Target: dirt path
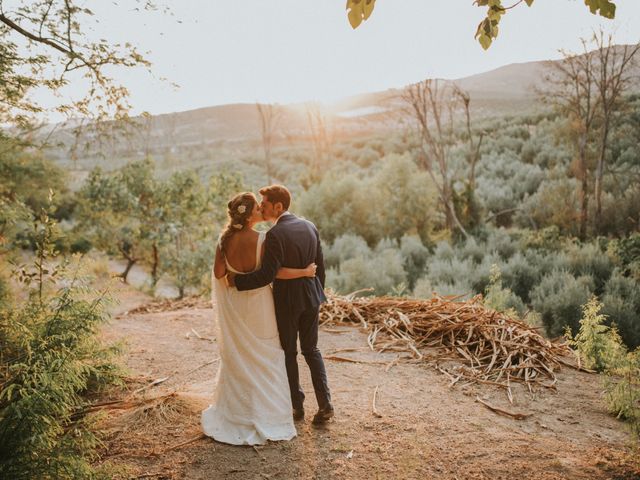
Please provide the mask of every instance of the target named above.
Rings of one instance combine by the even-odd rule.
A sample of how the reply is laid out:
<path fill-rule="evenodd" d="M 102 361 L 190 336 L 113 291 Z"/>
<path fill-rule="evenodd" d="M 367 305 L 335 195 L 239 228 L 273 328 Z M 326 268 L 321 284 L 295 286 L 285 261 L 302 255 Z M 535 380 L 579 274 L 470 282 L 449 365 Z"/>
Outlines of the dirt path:
<path fill-rule="evenodd" d="M 176 446 L 200 436 L 199 415 L 212 395 L 218 355 L 211 308 L 197 308 L 142 314 L 125 313 L 150 299 L 141 294 L 122 288 L 117 316 L 103 334 L 108 340 L 125 339 L 128 345 L 125 362 L 138 381 L 131 388 L 142 386 L 155 379 L 170 377 L 164 383 L 144 391 L 148 398 L 175 392 L 153 408 L 111 412 L 106 422 L 108 444 L 102 460 L 123 466 L 123 478 L 220 479 L 384 479 L 388 478 L 487 479 L 640 479 L 640 466 L 630 447 L 631 439 L 624 424 L 606 413 L 601 397 L 601 377 L 565 369 L 558 376 L 558 392 L 544 391 L 533 397 L 522 390 L 515 391 L 514 405 L 510 405 L 503 391 L 485 386 L 449 387 L 450 380 L 430 366 L 400 363 L 387 368 L 396 357 L 395 353 L 378 354 L 366 348 L 366 336 L 355 327 L 320 329 L 320 347 L 326 357 L 336 356 L 359 360 L 362 364 L 327 360 L 327 369 L 337 415 L 335 421 L 323 428 L 312 427 L 309 419 L 298 425 L 298 437 L 290 442 L 269 444 L 259 448 L 226 446 L 204 437 L 182 446 Z M 476 401 L 476 396 L 496 407 L 534 415 L 521 421 L 497 415 Z M 302 382 L 308 398 L 307 412 L 314 413 L 312 389 L 308 371 L 301 358 Z M 377 388 L 376 405 L 380 418 L 372 413 L 372 397 Z"/>

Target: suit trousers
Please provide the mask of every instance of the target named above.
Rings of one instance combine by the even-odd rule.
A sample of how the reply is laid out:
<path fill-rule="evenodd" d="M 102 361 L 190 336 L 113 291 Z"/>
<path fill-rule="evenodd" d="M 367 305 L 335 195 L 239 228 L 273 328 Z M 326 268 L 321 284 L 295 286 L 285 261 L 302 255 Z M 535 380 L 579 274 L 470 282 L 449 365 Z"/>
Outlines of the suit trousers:
<path fill-rule="evenodd" d="M 299 335 L 301 352 L 305 359 L 310 371 L 315 394 L 319 408 L 323 409 L 331 406 L 331 399 L 326 372 L 322 356 L 317 346 L 318 336 L 318 317 L 319 307 L 311 307 L 296 315 L 282 315 L 277 318 L 278 329 L 280 341 L 285 354 L 285 362 L 293 409 L 302 409 L 305 396 L 300 384 L 297 357 L 297 341 Z"/>

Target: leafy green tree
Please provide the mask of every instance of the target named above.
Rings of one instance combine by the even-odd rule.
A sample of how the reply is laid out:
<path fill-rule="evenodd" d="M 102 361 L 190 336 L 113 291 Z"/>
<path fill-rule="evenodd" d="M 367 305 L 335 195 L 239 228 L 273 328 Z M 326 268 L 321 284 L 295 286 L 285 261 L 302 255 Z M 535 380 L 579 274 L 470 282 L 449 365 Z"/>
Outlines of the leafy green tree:
<path fill-rule="evenodd" d="M 52 110 L 59 114 L 81 117 L 91 117 L 98 121 L 110 118 L 122 119 L 126 117 L 129 107 L 127 99 L 129 91 L 110 76 L 114 67 L 150 66 L 148 62 L 131 44 L 114 44 L 105 39 L 94 40 L 90 26 L 96 19 L 94 14 L 84 3 L 73 0 L 23 0 L 11 1 L 1 0 L 0 5 L 0 59 L 0 124 L 10 123 L 24 128 L 33 123 L 34 115 L 46 113 L 47 108 L 28 94 L 34 89 L 45 89 L 57 93 L 64 90 L 74 78 L 74 93 L 73 100 L 55 105 Z M 152 2 L 136 0 L 145 9 L 155 8 Z M 75 82 L 78 72 L 85 82 Z"/>
<path fill-rule="evenodd" d="M 180 299 L 184 296 L 187 287 L 201 287 L 203 283 L 203 278 L 210 269 L 213 253 L 213 232 L 216 225 L 211 221 L 209 197 L 205 188 L 195 171 L 184 171 L 173 174 L 162 186 L 161 199 L 164 205 L 163 224 L 162 228 L 165 232 L 166 238 L 163 242 L 162 252 L 164 260 L 162 269 L 171 275 L 179 291 Z"/>
<path fill-rule="evenodd" d="M 128 262 L 121 275 L 125 282 L 131 268 L 138 262 L 148 262 L 152 268 L 152 283 L 158 282 L 159 250 L 163 235 L 163 210 L 164 204 L 158 182 L 154 176 L 154 165 L 149 159 L 129 164 L 111 175 L 104 174 L 100 168 L 94 169 L 78 195 L 78 216 L 80 227 L 89 237 L 98 248 L 110 253 L 118 253 Z"/>

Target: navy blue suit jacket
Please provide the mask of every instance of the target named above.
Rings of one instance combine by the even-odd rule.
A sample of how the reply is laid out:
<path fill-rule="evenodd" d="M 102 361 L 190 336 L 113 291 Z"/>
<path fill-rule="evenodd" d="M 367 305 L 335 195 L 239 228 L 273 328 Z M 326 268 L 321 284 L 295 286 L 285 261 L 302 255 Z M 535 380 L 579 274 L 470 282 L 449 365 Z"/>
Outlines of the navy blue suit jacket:
<path fill-rule="evenodd" d="M 265 242 L 265 251 L 261 268 L 252 273 L 235 276 L 235 284 L 238 290 L 251 290 L 273 283 L 273 292 L 276 315 L 279 319 L 298 315 L 307 309 L 317 307 L 326 300 L 324 292 L 325 272 L 319 234 L 314 224 L 291 213 L 280 217 L 276 224 L 267 232 Z M 279 267 L 304 268 L 311 263 L 316 263 L 317 267 L 316 276 L 285 280 L 275 279 Z"/>

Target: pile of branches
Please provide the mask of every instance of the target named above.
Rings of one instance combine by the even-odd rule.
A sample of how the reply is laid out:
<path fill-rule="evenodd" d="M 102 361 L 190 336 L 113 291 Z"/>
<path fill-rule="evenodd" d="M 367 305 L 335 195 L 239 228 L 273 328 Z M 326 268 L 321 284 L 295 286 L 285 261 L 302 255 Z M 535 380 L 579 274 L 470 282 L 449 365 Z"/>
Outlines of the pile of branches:
<path fill-rule="evenodd" d="M 197 296 L 188 296 L 181 299 L 159 299 L 135 308 L 124 313 L 123 316 L 125 315 L 157 313 L 187 309 L 207 309 L 212 307 L 212 304 L 210 300 L 206 298 Z"/>
<path fill-rule="evenodd" d="M 452 386 L 460 380 L 497 385 L 506 389 L 508 397 L 512 401 L 511 382 L 523 383 L 531 392 L 536 385 L 554 389 L 557 380 L 555 373 L 563 365 L 577 367 L 566 357 L 572 353 L 568 346 L 551 342 L 543 337 L 531 326 L 484 306 L 480 295 L 466 301 L 458 301 L 456 297 L 435 296 L 429 300 L 422 300 L 393 297 L 370 297 L 354 298 L 353 294 L 347 297 L 331 295 L 321 309 L 320 322 L 325 325 L 361 324 L 368 332 L 368 342 L 371 349 L 379 351 L 398 351 L 408 354 L 408 358 L 420 361 L 434 360 L 437 369 L 451 378 Z M 447 358 L 462 362 L 457 367 L 448 371 L 439 366 L 439 361 Z"/>

